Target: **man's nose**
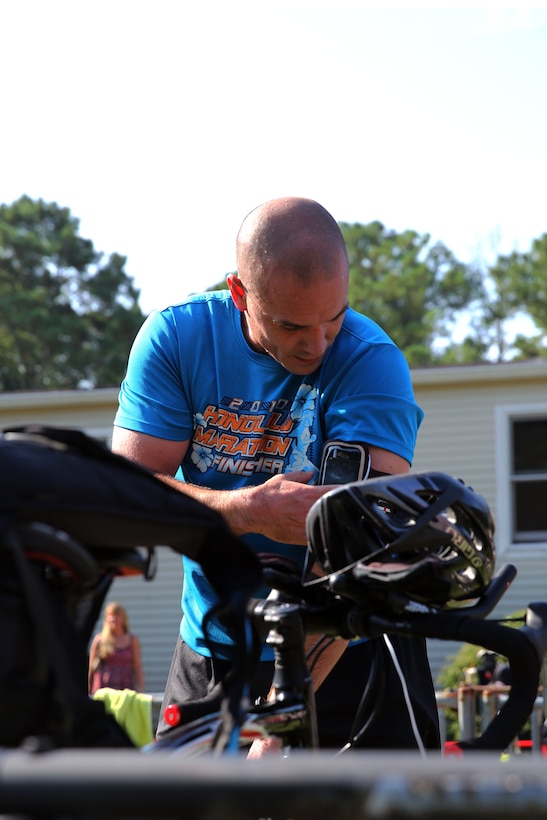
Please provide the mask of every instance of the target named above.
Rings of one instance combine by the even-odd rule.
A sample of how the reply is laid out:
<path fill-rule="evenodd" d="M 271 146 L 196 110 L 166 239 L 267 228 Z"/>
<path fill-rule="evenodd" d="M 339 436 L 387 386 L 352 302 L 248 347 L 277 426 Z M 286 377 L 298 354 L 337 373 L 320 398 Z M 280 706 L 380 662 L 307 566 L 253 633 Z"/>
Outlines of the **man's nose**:
<path fill-rule="evenodd" d="M 321 325 L 315 327 L 309 328 L 306 338 L 309 353 L 315 356 L 323 355 L 329 346 L 329 341 L 326 327 Z"/>

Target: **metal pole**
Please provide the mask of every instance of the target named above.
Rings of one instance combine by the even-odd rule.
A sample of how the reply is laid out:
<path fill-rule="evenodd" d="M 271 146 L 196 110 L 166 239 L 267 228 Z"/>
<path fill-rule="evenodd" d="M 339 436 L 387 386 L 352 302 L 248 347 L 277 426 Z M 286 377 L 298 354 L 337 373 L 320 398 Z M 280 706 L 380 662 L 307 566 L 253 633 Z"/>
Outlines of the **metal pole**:
<path fill-rule="evenodd" d="M 474 738 L 476 734 L 475 721 L 476 698 L 474 686 L 460 686 L 458 689 L 458 721 L 461 740 L 468 740 Z"/>

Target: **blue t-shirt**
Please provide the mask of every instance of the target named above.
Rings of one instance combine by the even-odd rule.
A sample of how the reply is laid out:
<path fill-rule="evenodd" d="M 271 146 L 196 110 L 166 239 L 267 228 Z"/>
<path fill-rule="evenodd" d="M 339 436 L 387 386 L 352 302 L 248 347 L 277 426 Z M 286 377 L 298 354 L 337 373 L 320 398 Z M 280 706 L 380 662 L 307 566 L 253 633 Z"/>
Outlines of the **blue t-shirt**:
<path fill-rule="evenodd" d="M 356 441 L 386 449 L 412 462 L 417 432 L 424 414 L 415 401 L 408 366 L 402 353 L 380 327 L 371 320 L 348 308 L 343 325 L 320 368 L 311 375 L 293 375 L 268 355 L 250 349 L 242 331 L 241 316 L 227 291 L 216 291 L 191 297 L 183 303 L 149 315 L 132 346 L 127 372 L 121 388 L 115 425 L 164 439 L 191 442 L 180 469 L 180 477 L 189 483 L 225 490 L 260 484 L 275 474 L 310 469 L 317 473 L 325 440 Z M 204 639 L 202 621 L 216 599 L 198 564 L 184 557 L 181 638 L 197 652 L 208 656 L 212 645 L 216 657 L 229 659 L 231 641 L 224 629 L 215 621 Z M 250 534 L 242 538 L 256 553 L 282 553 L 303 566 L 306 547 L 276 543 L 262 536 Z"/>

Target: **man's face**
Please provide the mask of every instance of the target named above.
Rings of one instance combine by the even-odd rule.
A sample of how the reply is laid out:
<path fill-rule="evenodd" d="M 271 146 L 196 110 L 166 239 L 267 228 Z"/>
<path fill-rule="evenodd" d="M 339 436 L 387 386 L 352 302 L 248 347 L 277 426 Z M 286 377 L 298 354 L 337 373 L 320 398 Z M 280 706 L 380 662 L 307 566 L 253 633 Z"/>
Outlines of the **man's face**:
<path fill-rule="evenodd" d="M 339 277 L 319 278 L 312 286 L 304 285 L 292 276 L 278 278 L 276 284 L 272 282 L 259 294 L 244 290 L 245 308 L 242 313 L 245 333 L 248 341 L 253 349 L 270 355 L 290 372 L 299 375 L 311 374 L 319 367 L 341 328 L 347 307 L 348 293 L 348 278 L 343 265 Z"/>

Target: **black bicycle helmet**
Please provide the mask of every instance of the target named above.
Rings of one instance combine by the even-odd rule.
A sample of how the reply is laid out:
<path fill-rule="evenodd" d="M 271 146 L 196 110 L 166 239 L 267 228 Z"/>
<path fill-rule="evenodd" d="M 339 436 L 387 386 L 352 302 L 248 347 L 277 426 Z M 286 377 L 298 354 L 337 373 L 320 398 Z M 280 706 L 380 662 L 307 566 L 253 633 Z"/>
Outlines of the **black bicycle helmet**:
<path fill-rule="evenodd" d="M 478 598 L 490 582 L 495 566 L 494 521 L 486 500 L 459 480 L 440 472 L 423 472 L 377 478 L 353 483 L 327 493 L 312 506 L 307 517 L 308 543 L 314 558 L 327 576 L 351 568 L 352 577 L 366 584 L 396 591 L 413 600 L 435 606 L 443 606 Z"/>

